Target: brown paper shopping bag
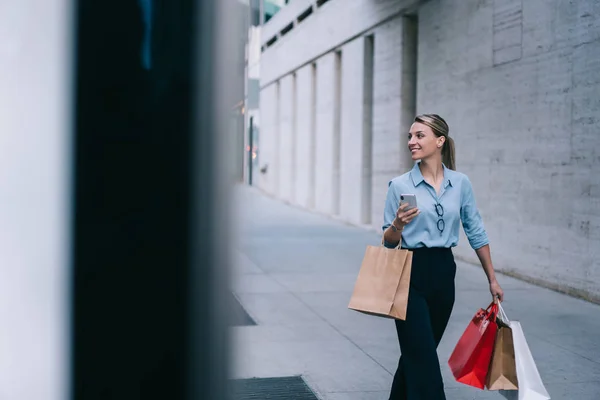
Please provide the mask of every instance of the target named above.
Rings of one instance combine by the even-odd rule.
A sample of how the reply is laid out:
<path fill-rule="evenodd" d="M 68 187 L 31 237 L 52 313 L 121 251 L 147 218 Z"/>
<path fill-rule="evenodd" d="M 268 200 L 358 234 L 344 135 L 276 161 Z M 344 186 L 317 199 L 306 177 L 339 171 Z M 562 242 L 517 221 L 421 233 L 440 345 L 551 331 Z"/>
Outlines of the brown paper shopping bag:
<path fill-rule="evenodd" d="M 362 263 L 348 307 L 354 310 L 376 316 L 405 320 L 407 307 L 412 263 L 412 251 L 396 248 L 391 249 L 383 246 L 367 246 Z"/>
<path fill-rule="evenodd" d="M 515 354 L 512 331 L 510 327 L 500 325 L 497 333 L 492 357 L 486 383 L 488 390 L 518 390 L 518 385 L 515 358 Z"/>

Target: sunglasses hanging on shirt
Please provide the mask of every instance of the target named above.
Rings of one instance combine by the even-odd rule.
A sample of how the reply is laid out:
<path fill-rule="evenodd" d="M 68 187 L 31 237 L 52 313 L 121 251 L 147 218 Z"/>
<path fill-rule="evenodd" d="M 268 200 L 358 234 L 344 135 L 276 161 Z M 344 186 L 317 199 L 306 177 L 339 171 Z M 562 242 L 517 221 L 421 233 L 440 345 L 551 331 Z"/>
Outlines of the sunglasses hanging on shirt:
<path fill-rule="evenodd" d="M 435 204 L 435 209 L 439 219 L 437 222 L 437 227 L 440 232 L 441 236 L 443 232 L 445 227 L 445 223 L 442 217 L 443 217 L 444 213 L 444 209 L 440 203 L 436 203 L 438 204 Z"/>

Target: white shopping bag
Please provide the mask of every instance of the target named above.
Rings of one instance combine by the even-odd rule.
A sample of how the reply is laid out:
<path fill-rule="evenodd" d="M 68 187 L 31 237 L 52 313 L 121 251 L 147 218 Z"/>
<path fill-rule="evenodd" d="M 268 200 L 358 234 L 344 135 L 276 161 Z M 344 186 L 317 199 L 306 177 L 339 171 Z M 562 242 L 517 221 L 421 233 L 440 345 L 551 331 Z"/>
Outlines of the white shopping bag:
<path fill-rule="evenodd" d="M 500 305 L 502 321 L 508 324 L 512 330 L 518 386 L 518 394 L 514 391 L 509 391 L 501 390 L 500 393 L 509 400 L 549 400 L 550 396 L 547 391 L 542 381 L 535 362 L 524 335 L 521 325 L 518 321 L 509 321 Z"/>

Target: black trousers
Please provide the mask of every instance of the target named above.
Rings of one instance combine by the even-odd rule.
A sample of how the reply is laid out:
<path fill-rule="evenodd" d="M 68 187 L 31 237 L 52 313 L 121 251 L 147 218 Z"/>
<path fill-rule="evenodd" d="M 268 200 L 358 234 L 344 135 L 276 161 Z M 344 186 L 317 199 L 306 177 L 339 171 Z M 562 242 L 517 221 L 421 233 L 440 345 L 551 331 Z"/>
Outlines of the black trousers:
<path fill-rule="evenodd" d="M 455 298 L 455 288 L 454 283 L 456 268 L 452 251 L 448 248 L 414 248 L 406 321 L 395 320 L 401 354 L 397 370 L 394 377 L 389 400 L 446 400 L 439 362 L 436 350 L 444 332 L 451 314 Z"/>

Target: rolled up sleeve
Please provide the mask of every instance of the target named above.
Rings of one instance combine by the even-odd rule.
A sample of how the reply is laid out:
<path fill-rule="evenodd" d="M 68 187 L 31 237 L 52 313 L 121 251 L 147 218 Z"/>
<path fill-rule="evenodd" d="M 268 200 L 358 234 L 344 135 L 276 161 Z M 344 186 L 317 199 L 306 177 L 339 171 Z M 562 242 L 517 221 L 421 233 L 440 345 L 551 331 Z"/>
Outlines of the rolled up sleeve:
<path fill-rule="evenodd" d="M 395 189 L 392 180 L 388 184 L 388 189 L 384 209 L 383 222 L 382 231 L 385 231 L 392 223 L 395 218 L 399 202 L 397 191 Z M 396 245 L 391 244 L 383 240 L 383 246 L 390 248 L 394 248 Z"/>
<path fill-rule="evenodd" d="M 485 229 L 482 218 L 477 207 L 473 190 L 472 185 L 469 179 L 465 178 L 462 185 L 461 202 L 461 207 L 460 212 L 463 228 L 470 244 L 473 249 L 476 250 L 490 243 Z"/>

